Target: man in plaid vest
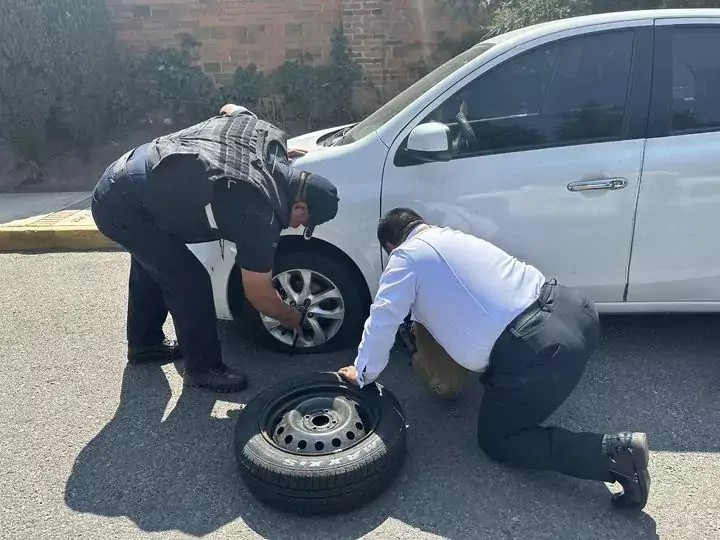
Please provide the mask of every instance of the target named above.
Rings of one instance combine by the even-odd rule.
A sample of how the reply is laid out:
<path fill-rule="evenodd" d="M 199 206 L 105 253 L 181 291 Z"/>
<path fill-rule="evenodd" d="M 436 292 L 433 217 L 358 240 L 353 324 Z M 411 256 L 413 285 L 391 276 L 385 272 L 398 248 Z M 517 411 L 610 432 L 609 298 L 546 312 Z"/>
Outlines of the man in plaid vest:
<path fill-rule="evenodd" d="M 335 186 L 326 178 L 293 169 L 288 162 L 286 134 L 242 107 L 226 105 L 219 115 L 131 150 L 107 168 L 93 192 L 92 211 L 97 227 L 106 236 L 124 247 L 131 255 L 127 325 L 128 357 L 129 363 L 170 362 L 182 357 L 184 385 L 226 392 L 240 391 L 247 386 L 247 375 L 230 369 L 222 361 L 211 281 L 207 271 L 185 244 L 226 239 L 237 245 L 236 263 L 241 268 L 245 295 L 259 312 L 275 319 L 290 330 L 300 327 L 300 311 L 282 302 L 272 284 L 273 259 L 282 229 L 305 226 L 304 235 L 309 238 L 315 227 L 336 217 L 339 202 Z M 162 328 L 169 311 L 172 315 L 179 342 L 167 340 Z"/>

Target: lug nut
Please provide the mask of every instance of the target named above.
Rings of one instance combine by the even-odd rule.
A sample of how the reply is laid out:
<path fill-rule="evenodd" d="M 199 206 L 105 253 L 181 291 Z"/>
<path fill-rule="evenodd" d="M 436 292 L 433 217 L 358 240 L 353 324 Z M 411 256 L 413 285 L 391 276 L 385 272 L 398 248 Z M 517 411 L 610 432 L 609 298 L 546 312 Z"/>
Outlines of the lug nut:
<path fill-rule="evenodd" d="M 314 314 L 312 313 L 308 313 L 307 316 L 307 318 L 311 318 L 310 319 L 314 317 Z"/>

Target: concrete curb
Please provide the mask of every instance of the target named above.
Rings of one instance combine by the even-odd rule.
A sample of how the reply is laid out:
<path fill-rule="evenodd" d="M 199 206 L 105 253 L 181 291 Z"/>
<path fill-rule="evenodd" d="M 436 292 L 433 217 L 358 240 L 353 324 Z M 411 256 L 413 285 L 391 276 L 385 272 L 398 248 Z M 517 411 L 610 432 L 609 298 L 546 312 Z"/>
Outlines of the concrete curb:
<path fill-rule="evenodd" d="M 87 206 L 87 200 L 58 211 L 22 219 L 0 225 L 0 252 L 74 251 L 107 250 L 122 250 L 120 246 L 107 238 L 97 230 L 90 210 Z"/>

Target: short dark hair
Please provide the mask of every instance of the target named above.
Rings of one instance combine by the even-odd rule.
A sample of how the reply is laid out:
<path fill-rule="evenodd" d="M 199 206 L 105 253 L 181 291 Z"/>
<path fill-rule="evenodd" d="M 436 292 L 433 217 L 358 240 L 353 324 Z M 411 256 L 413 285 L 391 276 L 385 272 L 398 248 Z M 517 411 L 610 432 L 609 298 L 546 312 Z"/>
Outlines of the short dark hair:
<path fill-rule="evenodd" d="M 389 210 L 378 224 L 377 233 L 378 240 L 384 249 L 388 243 L 399 245 L 412 227 L 421 224 L 425 223 L 424 218 L 411 208 L 404 208 L 400 207 Z"/>

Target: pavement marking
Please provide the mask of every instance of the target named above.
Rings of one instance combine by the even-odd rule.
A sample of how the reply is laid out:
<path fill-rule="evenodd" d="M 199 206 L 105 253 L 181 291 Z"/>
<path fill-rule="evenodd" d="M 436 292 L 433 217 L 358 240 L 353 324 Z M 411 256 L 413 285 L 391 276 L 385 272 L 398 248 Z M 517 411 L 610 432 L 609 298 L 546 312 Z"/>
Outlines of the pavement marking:
<path fill-rule="evenodd" d="M 52 212 L 33 216 L 12 221 L 0 225 L 0 252 L 57 251 L 114 250 L 122 249 L 117 244 L 106 237 L 98 231 L 89 208 L 90 199 L 89 197 Z"/>

